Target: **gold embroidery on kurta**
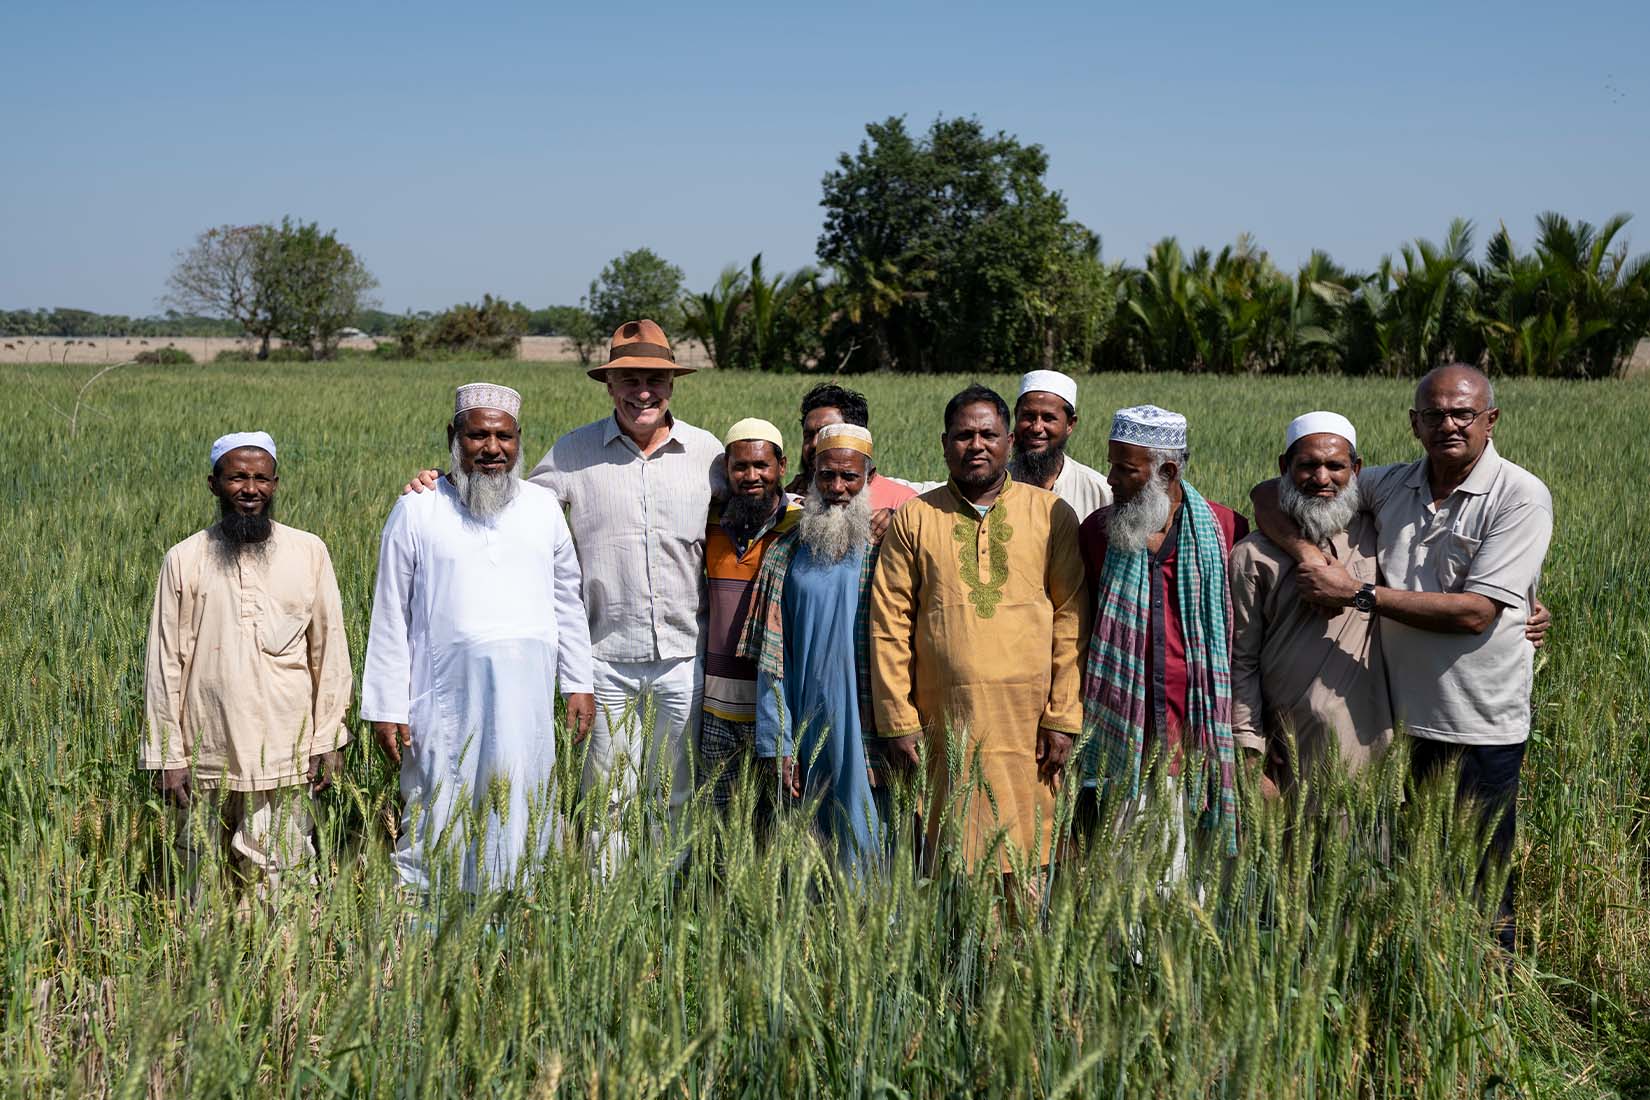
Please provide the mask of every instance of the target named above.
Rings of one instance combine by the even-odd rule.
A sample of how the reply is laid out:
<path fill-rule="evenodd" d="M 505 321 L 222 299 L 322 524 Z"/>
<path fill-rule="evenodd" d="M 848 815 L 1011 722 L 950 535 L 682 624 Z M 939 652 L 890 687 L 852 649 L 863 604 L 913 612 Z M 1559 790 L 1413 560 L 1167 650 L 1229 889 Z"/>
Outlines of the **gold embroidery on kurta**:
<path fill-rule="evenodd" d="M 971 601 L 979 618 L 993 618 L 1007 578 L 1008 560 L 1007 544 L 1013 535 L 1013 527 L 1006 521 L 1004 509 L 994 506 L 983 520 L 974 521 L 961 513 L 953 530 L 953 538 L 959 545 L 959 565 L 962 578 L 969 588 Z M 977 539 L 982 525 L 987 529 L 990 580 L 982 581 L 979 568 Z"/>

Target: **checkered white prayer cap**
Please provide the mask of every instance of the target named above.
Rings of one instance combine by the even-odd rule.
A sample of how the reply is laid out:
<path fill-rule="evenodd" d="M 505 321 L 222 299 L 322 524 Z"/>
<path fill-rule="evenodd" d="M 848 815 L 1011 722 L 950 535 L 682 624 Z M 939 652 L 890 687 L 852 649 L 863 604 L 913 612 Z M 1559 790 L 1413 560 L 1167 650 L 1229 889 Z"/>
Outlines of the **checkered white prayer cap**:
<path fill-rule="evenodd" d="M 1152 449 L 1171 450 L 1186 450 L 1188 433 L 1186 419 L 1183 415 L 1148 404 L 1117 410 L 1113 421 L 1110 440 Z"/>
<path fill-rule="evenodd" d="M 519 415 L 522 399 L 520 393 L 508 387 L 496 384 L 479 382 L 457 387 L 455 403 L 455 419 L 471 409 L 480 408 L 503 411 L 519 421 Z"/>
<path fill-rule="evenodd" d="M 265 450 L 274 460 L 277 456 L 275 442 L 267 432 L 260 431 L 228 433 L 215 440 L 210 449 L 210 463 L 215 467 L 220 459 L 230 451 L 244 447 L 254 447 Z"/>

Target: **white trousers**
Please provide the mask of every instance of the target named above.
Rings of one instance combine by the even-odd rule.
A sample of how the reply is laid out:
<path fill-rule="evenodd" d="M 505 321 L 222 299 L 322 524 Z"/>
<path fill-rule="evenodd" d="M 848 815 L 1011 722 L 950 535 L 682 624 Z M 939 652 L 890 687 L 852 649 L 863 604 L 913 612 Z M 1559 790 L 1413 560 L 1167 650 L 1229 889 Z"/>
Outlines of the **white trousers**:
<path fill-rule="evenodd" d="M 645 662 L 592 661 L 596 711 L 580 787 L 585 796 L 607 784 L 607 819 L 591 815 L 590 851 L 608 871 L 629 852 L 621 818 L 626 805 L 633 800 L 639 787 L 651 793 L 645 807 L 657 837 L 657 804 L 652 801 L 654 791 L 663 797 L 673 830 L 694 789 L 693 765 L 704 689 L 703 659 L 693 657 Z M 684 851 L 676 863 L 686 859 Z"/>

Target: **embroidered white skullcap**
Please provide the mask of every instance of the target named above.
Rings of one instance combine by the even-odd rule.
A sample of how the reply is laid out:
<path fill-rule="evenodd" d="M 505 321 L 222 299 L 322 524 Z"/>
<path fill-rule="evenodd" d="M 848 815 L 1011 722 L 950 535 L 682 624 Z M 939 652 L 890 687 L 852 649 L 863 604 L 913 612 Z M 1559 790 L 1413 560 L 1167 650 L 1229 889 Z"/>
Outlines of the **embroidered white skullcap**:
<path fill-rule="evenodd" d="M 1353 424 L 1343 415 L 1330 411 L 1314 411 L 1297 417 L 1289 423 L 1286 432 L 1286 451 L 1304 436 L 1316 434 L 1334 434 L 1346 439 L 1355 450 L 1357 443 L 1356 430 Z"/>
<path fill-rule="evenodd" d="M 860 426 L 844 423 L 836 423 L 823 426 L 815 436 L 815 454 L 832 449 L 846 449 L 855 451 L 868 457 L 872 456 L 872 436 L 868 429 Z"/>
<path fill-rule="evenodd" d="M 1153 449 L 1186 450 L 1188 436 L 1186 419 L 1183 415 L 1149 404 L 1119 409 L 1115 414 L 1109 440 Z"/>
<path fill-rule="evenodd" d="M 724 448 L 740 441 L 765 441 L 771 443 L 779 453 L 783 454 L 784 450 L 783 438 L 779 428 L 765 419 L 751 417 L 742 419 L 732 425 L 723 438 Z"/>
<path fill-rule="evenodd" d="M 1031 392 L 1047 392 L 1060 398 L 1075 410 L 1077 406 L 1078 387 L 1076 381 L 1066 374 L 1057 371 L 1040 369 L 1028 372 L 1022 376 L 1018 396 L 1022 397 Z"/>
<path fill-rule="evenodd" d="M 455 418 L 462 415 L 469 410 L 478 408 L 502 411 L 519 421 L 519 415 L 522 399 L 520 393 L 511 388 L 497 384 L 477 382 L 457 387 L 455 401 Z"/>
<path fill-rule="evenodd" d="M 272 437 L 265 431 L 251 431 L 226 434 L 215 440 L 210 449 L 210 463 L 215 467 L 220 459 L 228 452 L 243 447 L 255 447 L 266 451 L 272 459 L 276 458 L 276 446 Z"/>

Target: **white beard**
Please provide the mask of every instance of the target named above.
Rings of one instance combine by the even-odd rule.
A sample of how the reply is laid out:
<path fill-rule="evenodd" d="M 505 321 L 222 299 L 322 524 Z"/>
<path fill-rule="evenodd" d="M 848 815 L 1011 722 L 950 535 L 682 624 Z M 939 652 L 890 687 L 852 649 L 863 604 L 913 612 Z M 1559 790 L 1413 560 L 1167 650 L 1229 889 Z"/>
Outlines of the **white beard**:
<path fill-rule="evenodd" d="M 1154 475 L 1150 481 L 1134 498 L 1123 504 L 1114 505 L 1107 527 L 1109 544 L 1126 553 L 1145 551 L 1152 536 L 1162 531 L 1168 523 L 1172 510 L 1172 502 L 1168 492 L 1167 482 L 1159 475 Z"/>
<path fill-rule="evenodd" d="M 844 505 L 834 506 L 827 504 L 815 485 L 810 484 L 798 527 L 798 538 L 815 556 L 830 562 L 840 562 L 853 551 L 869 544 L 871 512 L 869 497 L 863 489 Z"/>
<path fill-rule="evenodd" d="M 455 488 L 468 513 L 476 520 L 486 522 L 497 516 L 516 498 L 521 486 L 519 452 L 508 468 L 500 473 L 464 473 L 459 442 L 455 437 L 451 445 L 452 463 L 451 477 Z"/>
<path fill-rule="evenodd" d="M 1356 475 L 1332 499 L 1304 495 L 1286 475 L 1279 482 L 1279 505 L 1298 525 L 1304 537 L 1317 545 L 1322 545 L 1344 530 L 1362 506 Z"/>

